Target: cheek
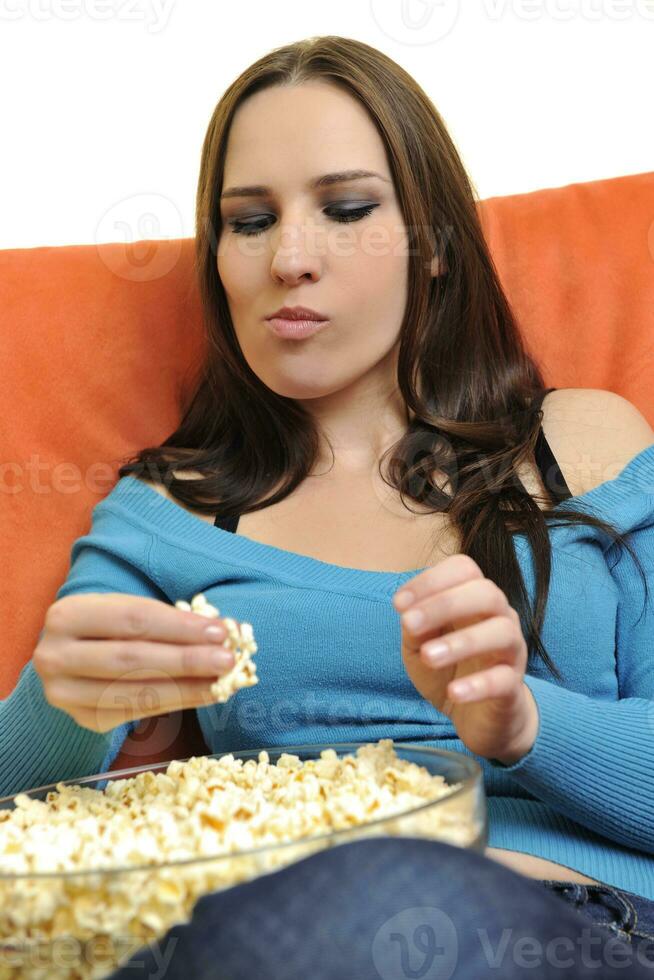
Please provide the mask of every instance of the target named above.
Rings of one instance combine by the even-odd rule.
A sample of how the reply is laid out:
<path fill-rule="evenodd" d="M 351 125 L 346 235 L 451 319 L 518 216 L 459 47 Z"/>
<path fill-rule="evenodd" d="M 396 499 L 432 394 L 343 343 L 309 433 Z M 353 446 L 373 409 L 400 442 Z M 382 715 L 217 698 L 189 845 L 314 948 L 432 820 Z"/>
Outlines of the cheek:
<path fill-rule="evenodd" d="M 257 258 L 257 247 L 251 244 L 241 245 L 232 234 L 221 238 L 216 264 L 218 274 L 231 304 L 236 307 L 242 304 L 251 303 L 253 296 L 257 296 L 260 290 L 259 279 L 265 278 L 264 267 L 261 257 Z"/>
<path fill-rule="evenodd" d="M 352 256 L 346 259 L 341 258 L 334 270 L 339 291 L 345 299 L 344 305 L 354 311 L 355 321 L 360 321 L 373 331 L 369 336 L 368 343 L 373 335 L 381 345 L 398 334 L 406 304 L 407 292 L 408 260 L 404 236 L 400 239 L 390 231 L 383 233 L 379 229 L 377 235 L 363 236 Z"/>
<path fill-rule="evenodd" d="M 358 238 L 357 249 L 359 264 L 366 267 L 367 271 L 378 278 L 385 276 L 396 279 L 408 260 L 408 236 L 401 215 L 394 209 L 390 214 L 385 214 L 374 222 L 374 218 L 362 228 Z"/>

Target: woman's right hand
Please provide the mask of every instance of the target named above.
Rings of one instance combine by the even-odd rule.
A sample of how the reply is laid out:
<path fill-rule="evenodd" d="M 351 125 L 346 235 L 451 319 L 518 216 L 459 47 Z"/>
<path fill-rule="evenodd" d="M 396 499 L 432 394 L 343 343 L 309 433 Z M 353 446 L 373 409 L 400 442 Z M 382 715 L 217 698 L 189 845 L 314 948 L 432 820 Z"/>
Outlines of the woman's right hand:
<path fill-rule="evenodd" d="M 222 647 L 227 634 L 222 620 L 181 610 L 160 600 L 120 593 L 88 594 L 66 596 L 49 606 L 45 619 L 45 628 L 33 655 L 34 666 L 42 681 L 46 698 L 50 704 L 66 712 L 81 726 L 103 733 L 127 721 L 213 703 L 210 688 L 217 678 L 231 670 L 235 663 L 233 652 Z M 224 637 L 215 641 L 204 636 L 207 626 L 223 626 Z"/>

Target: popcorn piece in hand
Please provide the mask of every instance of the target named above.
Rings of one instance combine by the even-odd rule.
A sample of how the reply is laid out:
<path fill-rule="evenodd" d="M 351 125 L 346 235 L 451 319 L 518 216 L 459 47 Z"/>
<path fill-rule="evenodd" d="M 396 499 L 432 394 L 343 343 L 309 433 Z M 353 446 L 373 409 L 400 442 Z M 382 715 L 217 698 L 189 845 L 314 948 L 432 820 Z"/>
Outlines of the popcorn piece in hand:
<path fill-rule="evenodd" d="M 256 653 L 258 648 L 253 636 L 253 629 L 251 623 L 242 623 L 240 631 L 235 620 L 231 618 L 224 618 L 224 624 L 228 635 L 223 644 L 234 652 L 235 664 L 231 671 L 220 677 L 211 687 L 211 694 L 215 701 L 223 703 L 239 690 L 257 684 L 256 664 L 251 660 L 251 656 Z M 174 607 L 187 611 L 191 611 L 208 618 L 219 618 L 220 610 L 209 603 L 203 593 L 194 596 L 190 604 L 183 600 L 178 600 Z"/>

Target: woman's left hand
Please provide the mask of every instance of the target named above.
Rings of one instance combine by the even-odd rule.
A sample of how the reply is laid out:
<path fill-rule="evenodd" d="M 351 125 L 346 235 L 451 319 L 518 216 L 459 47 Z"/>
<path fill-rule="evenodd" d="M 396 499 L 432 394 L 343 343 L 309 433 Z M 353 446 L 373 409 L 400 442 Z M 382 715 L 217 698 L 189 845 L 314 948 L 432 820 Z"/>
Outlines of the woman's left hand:
<path fill-rule="evenodd" d="M 518 614 L 509 604 L 504 592 L 483 574 L 476 563 L 468 555 L 458 554 L 449 557 L 404 583 L 392 601 L 398 611 L 397 594 L 406 590 L 415 595 L 410 604 L 402 608 L 402 657 L 408 676 L 420 694 L 451 719 L 461 740 L 474 754 L 509 765 L 521 758 L 532 747 L 538 731 L 539 717 L 537 705 L 524 679 L 528 653 Z M 438 663 L 430 663 L 427 652 L 437 637 L 447 642 L 449 650 Z M 404 624 L 404 615 L 410 610 L 423 612 L 424 622 L 413 629 Z M 464 694 L 462 683 L 470 686 Z"/>

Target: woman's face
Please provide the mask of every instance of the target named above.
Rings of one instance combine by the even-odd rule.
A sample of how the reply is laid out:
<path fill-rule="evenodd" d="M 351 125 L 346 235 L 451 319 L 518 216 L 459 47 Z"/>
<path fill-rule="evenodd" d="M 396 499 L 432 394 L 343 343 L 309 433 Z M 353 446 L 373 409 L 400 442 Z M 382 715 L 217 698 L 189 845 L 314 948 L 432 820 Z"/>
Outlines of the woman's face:
<path fill-rule="evenodd" d="M 299 400 L 318 400 L 361 385 L 385 390 L 394 377 L 394 353 L 406 303 L 408 259 L 406 230 L 391 178 L 382 141 L 367 114 L 355 99 L 331 84 L 310 82 L 293 87 L 270 87 L 251 96 L 236 112 L 229 134 L 222 191 L 254 185 L 266 186 L 266 193 L 221 197 L 222 227 L 218 245 L 217 265 L 242 353 L 252 370 L 268 388 L 283 396 Z M 325 315 L 330 323 L 317 334 L 301 340 L 280 339 L 266 325 L 266 318 L 282 306 L 305 306 Z M 372 171 L 380 175 L 312 186 L 319 176 L 356 169 Z M 348 214 L 355 220 L 337 221 Z"/>

